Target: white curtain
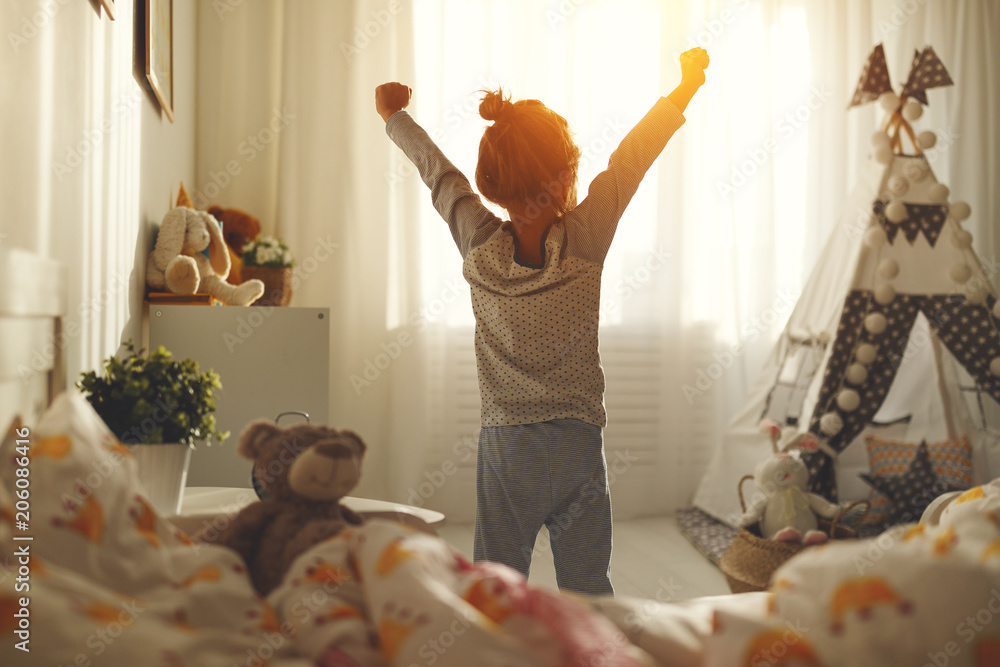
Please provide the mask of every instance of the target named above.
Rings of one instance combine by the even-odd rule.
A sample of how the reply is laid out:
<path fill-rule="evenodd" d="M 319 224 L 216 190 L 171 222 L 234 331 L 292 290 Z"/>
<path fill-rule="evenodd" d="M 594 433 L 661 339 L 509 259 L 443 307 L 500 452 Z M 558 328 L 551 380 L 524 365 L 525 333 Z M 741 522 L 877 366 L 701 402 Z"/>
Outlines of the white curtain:
<path fill-rule="evenodd" d="M 579 172 L 581 197 L 624 133 L 679 80 L 678 53 L 694 45 L 705 46 L 712 59 L 707 82 L 687 109 L 687 125 L 672 139 L 625 214 L 605 267 L 601 338 L 608 383 L 608 455 L 618 516 L 661 512 L 687 503 L 729 415 L 734 414 L 782 325 L 838 215 L 881 113 L 874 106 L 845 110 L 865 59 L 875 43 L 884 42 L 894 84 L 905 80 L 913 49 L 932 44 L 957 85 L 932 92 L 921 126 L 939 132 L 933 167 L 957 197 L 971 202 L 976 250 L 986 259 L 998 255 L 997 69 L 1000 2 L 971 0 L 587 0 L 298 0 L 235 4 L 224 15 L 203 2 L 199 26 L 202 57 L 199 74 L 199 186 L 203 191 L 246 137 L 257 134 L 279 113 L 281 129 L 214 199 L 225 205 L 258 209 L 267 229 L 287 239 L 301 261 L 294 304 L 330 307 L 334 322 L 330 373 L 333 421 L 357 429 L 371 446 L 361 493 L 442 509 L 458 520 L 472 517 L 474 449 L 478 407 L 469 299 L 458 253 L 419 178 L 388 138 L 372 102 L 376 84 L 399 79 L 415 89 L 410 111 L 471 180 L 484 121 L 477 116 L 478 90 L 501 85 L 517 98 L 538 98 L 567 118 L 585 155 Z"/>

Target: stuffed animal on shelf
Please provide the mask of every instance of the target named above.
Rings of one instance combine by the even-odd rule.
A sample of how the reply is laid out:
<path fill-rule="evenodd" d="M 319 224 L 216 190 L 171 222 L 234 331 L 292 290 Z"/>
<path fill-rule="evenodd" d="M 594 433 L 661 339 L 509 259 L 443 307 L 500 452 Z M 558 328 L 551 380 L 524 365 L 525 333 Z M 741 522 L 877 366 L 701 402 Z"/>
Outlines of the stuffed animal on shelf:
<path fill-rule="evenodd" d="M 233 284 L 239 284 L 243 281 L 241 275 L 242 261 L 242 249 L 247 242 L 257 238 L 261 231 L 261 224 L 255 217 L 241 210 L 234 208 L 225 208 L 213 205 L 209 207 L 208 212 L 222 224 L 223 236 L 227 245 L 232 267 L 229 277 L 229 282 Z"/>
<path fill-rule="evenodd" d="M 770 435 L 774 455 L 758 464 L 753 477 L 759 491 L 741 518 L 741 525 L 745 527 L 758 523 L 762 537 L 779 541 L 799 543 L 806 545 L 822 543 L 828 539 L 828 535 L 818 529 L 817 515 L 827 518 L 833 518 L 841 508 L 821 497 L 806 491 L 809 478 L 807 466 L 800 457 L 800 451 L 817 451 L 819 444 L 816 436 L 810 433 L 801 434 L 793 438 L 779 451 L 780 429 L 776 423 L 764 422 L 761 429 Z"/>
<path fill-rule="evenodd" d="M 357 514 L 339 502 L 359 482 L 366 445 L 356 433 L 313 424 L 299 424 L 285 429 L 267 421 L 259 421 L 251 424 L 240 434 L 238 453 L 254 461 L 254 476 L 269 496 L 244 508 L 220 532 L 210 528 L 198 536 L 201 541 L 226 546 L 238 552 L 246 563 L 255 588 L 263 597 L 279 585 L 292 562 L 310 547 L 337 534 L 349 525 L 358 525 L 363 521 Z"/>
<path fill-rule="evenodd" d="M 229 257 L 218 222 L 209 213 L 178 205 L 166 214 L 161 224 L 154 248 L 148 258 L 146 270 L 146 283 L 154 289 L 166 289 L 176 294 L 187 295 L 200 291 L 205 292 L 227 305 L 247 306 L 261 296 L 266 288 L 260 280 L 254 280 L 235 286 L 226 282 L 231 266 Z"/>

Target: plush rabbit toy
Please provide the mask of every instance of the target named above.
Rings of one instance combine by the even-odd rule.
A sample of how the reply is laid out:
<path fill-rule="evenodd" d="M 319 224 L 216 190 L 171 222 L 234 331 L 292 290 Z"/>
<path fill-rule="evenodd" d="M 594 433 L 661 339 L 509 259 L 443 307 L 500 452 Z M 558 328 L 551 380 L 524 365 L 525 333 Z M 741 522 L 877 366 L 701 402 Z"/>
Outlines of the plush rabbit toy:
<path fill-rule="evenodd" d="M 265 287 L 261 281 L 253 279 L 236 286 L 225 282 L 231 267 L 230 260 L 218 221 L 208 213 L 180 205 L 167 213 L 161 224 L 154 249 L 148 257 L 146 272 L 146 283 L 157 290 L 165 288 L 174 293 L 185 295 L 201 291 L 206 292 L 226 305 L 249 306 L 264 293 Z"/>
<path fill-rule="evenodd" d="M 760 532 L 764 538 L 807 545 L 822 543 L 828 539 L 826 534 L 818 529 L 817 515 L 827 518 L 833 518 L 839 510 L 838 506 L 817 495 L 806 491 L 809 477 L 807 467 L 800 457 L 800 451 L 817 451 L 819 444 L 815 435 L 808 433 L 797 435 L 779 451 L 778 444 L 780 429 L 776 423 L 764 422 L 761 429 L 771 436 L 773 456 L 757 465 L 754 476 L 758 492 L 741 518 L 741 525 L 745 527 L 760 522 Z"/>

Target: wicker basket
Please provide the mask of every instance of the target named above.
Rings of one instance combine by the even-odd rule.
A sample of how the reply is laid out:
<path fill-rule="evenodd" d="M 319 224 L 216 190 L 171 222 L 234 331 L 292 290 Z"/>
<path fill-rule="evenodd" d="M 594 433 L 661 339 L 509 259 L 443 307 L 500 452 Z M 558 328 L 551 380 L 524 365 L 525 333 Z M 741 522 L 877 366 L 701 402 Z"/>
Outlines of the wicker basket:
<path fill-rule="evenodd" d="M 251 266 L 243 265 L 240 270 L 240 276 L 242 283 L 255 278 L 261 280 L 265 286 L 264 294 L 251 305 L 278 306 L 287 306 L 290 302 L 292 295 L 292 268 L 286 268 Z"/>
<path fill-rule="evenodd" d="M 755 526 L 740 528 L 732 543 L 720 559 L 719 566 L 727 580 L 733 593 L 737 593 L 766 590 L 772 575 L 782 564 L 805 548 L 801 544 L 782 542 L 763 538 Z M 864 509 L 856 520 L 859 526 L 868 510 L 869 504 L 867 500 L 858 500 L 842 508 L 832 520 L 819 519 L 819 527 L 825 531 L 831 539 L 848 539 L 856 536 L 858 528 L 842 524 L 841 519 L 855 507 L 863 505 Z M 753 475 L 745 475 L 738 484 L 738 492 L 741 508 L 746 512 L 746 506 L 741 487 L 746 480 L 753 479 Z"/>

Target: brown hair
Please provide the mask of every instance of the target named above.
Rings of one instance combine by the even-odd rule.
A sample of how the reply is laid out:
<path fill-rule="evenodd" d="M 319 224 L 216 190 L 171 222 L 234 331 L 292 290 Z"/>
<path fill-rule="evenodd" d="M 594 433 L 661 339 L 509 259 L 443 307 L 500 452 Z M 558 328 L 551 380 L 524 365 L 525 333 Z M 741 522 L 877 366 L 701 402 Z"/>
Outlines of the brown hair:
<path fill-rule="evenodd" d="M 543 209 L 553 203 L 559 215 L 564 214 L 576 206 L 576 179 L 581 152 L 573 140 L 566 120 L 535 99 L 522 100 L 512 103 L 502 89 L 486 91 L 479 107 L 480 116 L 494 123 L 486 129 L 480 143 L 475 183 L 484 197 L 503 208 L 521 210 L 535 206 Z M 568 186 L 563 193 L 563 182 Z"/>

